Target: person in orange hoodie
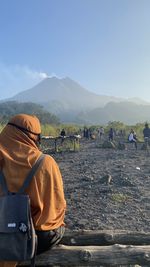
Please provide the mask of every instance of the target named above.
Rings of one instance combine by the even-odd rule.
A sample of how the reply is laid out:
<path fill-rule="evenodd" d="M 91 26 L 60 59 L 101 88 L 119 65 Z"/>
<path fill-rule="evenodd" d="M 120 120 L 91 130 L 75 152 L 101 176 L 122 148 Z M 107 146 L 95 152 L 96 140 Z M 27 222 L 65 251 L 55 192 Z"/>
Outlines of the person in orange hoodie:
<path fill-rule="evenodd" d="M 31 212 L 38 240 L 37 255 L 49 249 L 53 246 L 59 243 L 64 233 L 65 229 L 64 216 L 65 218 L 66 203 L 64 194 L 62 177 L 58 166 L 54 159 L 50 155 L 45 155 L 43 162 L 37 170 L 26 192 L 29 196 L 31 201 Z M 40 123 L 37 117 L 35 116 L 24 114 L 18 114 L 10 119 L 9 123 L 4 128 L 0 134 L 0 171 L 2 169 L 6 180 L 9 192 L 17 192 L 22 185 L 27 175 L 38 158 L 42 153 L 39 148 L 41 129 Z M 18 264 L 14 262 L 4 262 L 0 261 L 0 267 L 14 267 Z"/>

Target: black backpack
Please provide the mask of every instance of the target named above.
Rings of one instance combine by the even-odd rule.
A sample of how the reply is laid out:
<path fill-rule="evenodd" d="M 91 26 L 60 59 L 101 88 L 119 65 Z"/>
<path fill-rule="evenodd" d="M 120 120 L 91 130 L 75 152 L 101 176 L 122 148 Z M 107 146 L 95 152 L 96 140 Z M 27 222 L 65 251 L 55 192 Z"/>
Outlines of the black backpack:
<path fill-rule="evenodd" d="M 31 260 L 31 266 L 35 266 L 35 259 L 37 244 L 37 238 L 34 227 L 31 215 L 30 204 L 30 199 L 28 195 L 24 193 L 36 171 L 45 156 L 42 154 L 33 166 L 26 179 L 24 183 L 17 193 L 9 192 L 6 183 L 5 178 L 2 172 L 0 172 L 0 183 L 2 188 L 3 196 L 0 196 L 0 261 L 15 261 L 17 262 Z"/>

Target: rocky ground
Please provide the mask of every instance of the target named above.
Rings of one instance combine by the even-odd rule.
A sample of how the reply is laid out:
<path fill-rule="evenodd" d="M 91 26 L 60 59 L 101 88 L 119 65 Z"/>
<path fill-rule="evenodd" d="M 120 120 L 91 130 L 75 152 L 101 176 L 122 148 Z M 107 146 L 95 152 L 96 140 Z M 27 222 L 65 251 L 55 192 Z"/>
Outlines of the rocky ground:
<path fill-rule="evenodd" d="M 112 229 L 119 230 L 143 231 L 148 232 L 150 231 L 150 151 L 141 150 L 140 145 L 136 151 L 132 144 L 127 144 L 127 150 L 109 149 L 103 149 L 99 147 L 99 141 L 91 140 L 85 140 L 81 139 L 80 146 L 80 150 L 77 152 L 65 152 L 51 154 L 55 159 L 59 165 L 63 177 L 64 187 L 67 204 L 67 210 L 65 219 L 67 228 L 71 230 L 83 229 L 100 230 Z"/>

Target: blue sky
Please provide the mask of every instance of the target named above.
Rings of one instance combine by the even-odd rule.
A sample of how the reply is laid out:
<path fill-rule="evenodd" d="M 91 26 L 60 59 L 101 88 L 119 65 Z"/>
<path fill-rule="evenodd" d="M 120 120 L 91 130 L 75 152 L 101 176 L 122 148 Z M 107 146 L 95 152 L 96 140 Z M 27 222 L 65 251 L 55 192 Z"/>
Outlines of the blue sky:
<path fill-rule="evenodd" d="M 19 92 L 32 87 L 44 78 L 55 75 L 61 78 L 67 76 L 76 81 L 89 90 L 99 94 L 127 97 L 140 97 L 150 101 L 150 4 L 150 0 L 0 0 L 0 100 L 14 95 Z"/>

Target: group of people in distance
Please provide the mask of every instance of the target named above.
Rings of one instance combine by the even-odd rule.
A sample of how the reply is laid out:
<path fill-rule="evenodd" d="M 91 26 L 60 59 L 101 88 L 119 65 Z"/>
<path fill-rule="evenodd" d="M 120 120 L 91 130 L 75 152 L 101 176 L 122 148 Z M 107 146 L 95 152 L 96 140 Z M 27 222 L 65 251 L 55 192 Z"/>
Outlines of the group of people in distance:
<path fill-rule="evenodd" d="M 122 143 L 124 140 L 126 135 L 124 130 L 121 130 L 115 131 L 115 129 L 111 127 L 108 132 L 108 133 L 107 137 L 110 142 L 113 142 L 115 140 L 115 136 L 119 136 L 122 140 Z M 132 127 L 131 129 L 127 139 L 129 143 L 134 143 L 136 150 L 137 148 L 137 143 L 138 139 L 135 131 Z M 149 144 L 150 140 L 150 129 L 148 123 L 145 123 L 145 128 L 144 126 L 143 133 L 144 141 L 148 141 Z M 105 138 L 106 136 L 104 128 L 101 126 L 97 131 L 97 137 L 101 140 Z M 89 139 L 90 135 L 89 133 L 90 131 L 86 126 L 83 131 L 83 137 L 85 137 Z"/>
<path fill-rule="evenodd" d="M 118 131 L 120 132 L 118 133 L 111 127 L 108 132 L 108 140 L 111 142 L 113 142 L 115 138 L 115 136 L 120 136 L 124 141 L 125 136 L 125 132 L 122 130 Z M 137 140 L 138 142 L 137 136 L 135 130 L 131 129 L 129 134 L 128 137 L 128 142 L 130 143 L 134 143 L 135 149 L 137 149 Z M 150 129 L 148 123 L 145 123 L 145 128 L 144 126 L 143 132 L 144 142 L 146 142 L 150 143 Z M 98 136 L 100 139 L 100 140 L 104 137 L 105 133 L 105 131 L 103 127 L 100 127 L 98 130 Z M 83 137 L 87 137 L 87 128 L 84 128 L 84 130 Z M 89 135 L 88 136 L 89 138 Z"/>

